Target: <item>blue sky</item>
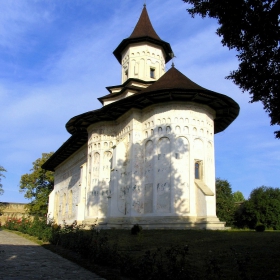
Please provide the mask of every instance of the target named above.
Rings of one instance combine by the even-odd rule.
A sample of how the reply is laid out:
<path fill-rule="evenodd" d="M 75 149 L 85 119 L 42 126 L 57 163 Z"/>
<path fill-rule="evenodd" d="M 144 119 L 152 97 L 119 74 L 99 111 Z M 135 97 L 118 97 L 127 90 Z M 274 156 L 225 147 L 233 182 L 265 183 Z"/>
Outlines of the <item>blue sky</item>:
<path fill-rule="evenodd" d="M 0 201 L 13 202 L 28 202 L 19 191 L 20 176 L 29 172 L 34 161 L 43 153 L 57 150 L 70 136 L 65 128 L 66 122 L 73 116 L 102 107 L 97 98 L 108 93 L 105 87 L 121 84 L 121 67 L 112 53 L 121 41 L 130 35 L 140 15 L 144 0 L 60 0 L 11 0 L 0 2 L 0 118 L 1 122 L 0 143 L 0 164 L 8 171 L 2 182 L 5 193 L 0 197 Z M 249 94 L 243 92 L 229 80 L 225 79 L 229 72 L 237 68 L 238 64 L 235 51 L 222 46 L 221 40 L 215 33 L 218 24 L 212 19 L 192 18 L 186 10 L 188 6 L 180 0 L 147 0 L 147 9 L 154 28 L 161 38 L 170 43 L 176 56 L 174 61 L 176 68 L 192 80 L 205 88 L 228 95 L 240 104 L 241 109 L 239 117 L 225 131 L 215 135 L 216 176 L 230 181 L 233 191 L 240 190 L 246 198 L 254 188 L 264 185 L 274 187 L 280 187 L 280 141 L 275 139 L 273 131 L 280 128 L 270 126 L 269 120 L 260 103 L 249 104 Z M 166 70 L 171 68 L 168 62 Z"/>

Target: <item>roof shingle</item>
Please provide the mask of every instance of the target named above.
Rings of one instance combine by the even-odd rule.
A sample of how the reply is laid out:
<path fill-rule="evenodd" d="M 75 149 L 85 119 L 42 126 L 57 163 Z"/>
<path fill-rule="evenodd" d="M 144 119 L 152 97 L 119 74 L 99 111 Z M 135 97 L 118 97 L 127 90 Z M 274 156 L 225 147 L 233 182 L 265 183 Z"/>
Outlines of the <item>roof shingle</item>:
<path fill-rule="evenodd" d="M 151 23 L 146 7 L 144 5 L 144 7 L 141 14 L 139 19 L 132 33 L 129 38 L 147 37 L 146 36 L 159 40 L 161 40 L 160 38 L 155 31 Z"/>
<path fill-rule="evenodd" d="M 147 88 L 141 91 L 140 93 L 144 93 L 149 92 L 166 89 L 191 89 L 200 90 L 204 90 L 206 89 L 202 87 L 192 81 L 174 67 L 171 67 L 168 71 L 153 84 Z"/>

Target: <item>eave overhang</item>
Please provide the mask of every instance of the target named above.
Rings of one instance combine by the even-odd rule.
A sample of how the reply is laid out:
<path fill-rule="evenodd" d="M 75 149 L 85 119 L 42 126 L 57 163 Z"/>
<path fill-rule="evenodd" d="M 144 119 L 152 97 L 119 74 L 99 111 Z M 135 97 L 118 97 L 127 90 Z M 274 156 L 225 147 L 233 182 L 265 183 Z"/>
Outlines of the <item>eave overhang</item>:
<path fill-rule="evenodd" d="M 132 44 L 136 44 L 145 42 L 154 44 L 160 46 L 164 51 L 166 56 L 165 57 L 165 63 L 166 63 L 172 59 L 172 56 L 173 52 L 169 43 L 165 42 L 166 41 L 156 39 L 148 36 L 144 36 L 144 37 L 131 38 L 127 38 L 123 40 L 122 41 L 114 51 L 113 53 L 121 65 L 122 55 L 122 53 L 127 46 Z"/>
<path fill-rule="evenodd" d="M 140 92 L 133 95 L 106 105 L 100 109 L 88 112 L 71 118 L 66 125 L 68 132 L 72 134 L 76 132 L 76 130 L 83 129 L 87 129 L 88 126 L 94 123 L 102 121 L 114 121 L 124 114 L 129 110 L 133 108 L 142 109 L 155 104 L 163 103 L 172 101 L 185 102 L 192 102 L 208 106 L 216 112 L 214 133 L 219 133 L 228 127 L 238 115 L 240 110 L 239 106 L 234 100 L 227 96 L 222 94 L 207 90 L 195 89 L 186 89 L 174 88 L 166 90 L 164 89 L 151 92 Z"/>
<path fill-rule="evenodd" d="M 143 87 L 138 87 L 131 84 L 137 83 L 142 84 L 143 84 L 148 86 L 154 83 L 154 81 L 146 81 L 139 79 L 131 78 L 121 85 L 105 87 L 111 93 L 104 96 L 97 98 L 102 104 L 103 106 L 104 101 L 108 99 L 116 97 L 122 94 L 127 90 L 132 90 L 136 92 L 142 91 L 143 89 Z M 111 92 L 111 91 L 116 88 L 120 88 L 120 91 L 116 92 Z"/>
<path fill-rule="evenodd" d="M 88 134 L 86 130 L 79 130 L 72 135 L 54 154 L 42 165 L 42 168 L 47 170 L 54 171 L 57 166 L 64 161 L 79 149 L 85 144 L 87 143 L 88 138 Z"/>

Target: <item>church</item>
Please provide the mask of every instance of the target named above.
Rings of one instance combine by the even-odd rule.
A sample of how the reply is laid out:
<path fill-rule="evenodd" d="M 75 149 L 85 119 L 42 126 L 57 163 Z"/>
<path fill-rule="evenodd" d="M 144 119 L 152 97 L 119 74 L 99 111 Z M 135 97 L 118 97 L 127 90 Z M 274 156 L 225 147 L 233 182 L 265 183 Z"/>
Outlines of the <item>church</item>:
<path fill-rule="evenodd" d="M 71 136 L 52 156 L 43 166 L 44 169 L 54 171 L 55 181 L 54 188 L 49 197 L 48 216 L 59 224 L 76 222 L 87 225 L 97 224 L 101 228 L 130 228 L 136 223 L 147 229 L 185 229 L 189 228 L 212 229 L 223 229 L 226 223 L 219 220 L 216 215 L 214 135 L 226 129 L 239 114 L 239 105 L 230 97 L 204 88 L 189 79 L 173 66 L 165 72 L 165 65 L 173 58 L 173 52 L 169 43 L 162 40 L 153 28 L 145 5 L 131 36 L 122 40 L 113 53 L 121 66 L 121 84 L 107 87 L 108 94 L 97 99 L 103 104 L 101 108 L 75 116 L 67 122 L 66 127 Z"/>

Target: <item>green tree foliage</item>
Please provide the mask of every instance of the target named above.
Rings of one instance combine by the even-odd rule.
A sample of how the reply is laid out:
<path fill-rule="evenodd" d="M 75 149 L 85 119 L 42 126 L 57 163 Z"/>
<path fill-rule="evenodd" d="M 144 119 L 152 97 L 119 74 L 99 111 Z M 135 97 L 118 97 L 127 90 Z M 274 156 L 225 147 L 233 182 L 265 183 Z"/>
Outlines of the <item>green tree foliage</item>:
<path fill-rule="evenodd" d="M 237 191 L 233 193 L 233 199 L 235 203 L 237 202 L 241 202 L 245 201 L 245 199 L 242 193 L 243 192 Z"/>
<path fill-rule="evenodd" d="M 4 193 L 3 186 L 1 182 L 1 178 L 2 180 L 1 176 L 2 177 L 5 177 L 3 173 L 3 172 L 7 172 L 6 171 L 2 166 L 0 166 L 0 195 L 2 195 Z"/>
<path fill-rule="evenodd" d="M 280 230 L 280 189 L 271 187 L 261 186 L 261 187 L 254 189 L 251 193 L 248 200 L 244 202 L 244 203 L 241 209 L 242 210 L 237 221 L 238 226 L 247 226 L 250 228 L 255 228 L 257 224 L 263 224 L 267 228 L 272 228 L 276 230 Z"/>
<path fill-rule="evenodd" d="M 226 180 L 223 180 L 217 177 L 216 182 L 216 209 L 217 217 L 222 221 L 226 221 L 226 225 L 232 225 L 233 223 L 235 211 L 235 205 L 234 203 L 232 191 L 230 183 Z"/>
<path fill-rule="evenodd" d="M 206 17 L 216 18 L 220 26 L 217 30 L 217 34 L 222 38 L 222 44 L 230 49 L 236 49 L 238 53 L 237 57 L 240 63 L 238 69 L 231 72 L 227 78 L 231 79 L 244 91 L 248 91 L 251 96 L 251 102 L 261 101 L 265 110 L 269 114 L 271 121 L 271 125 L 280 125 L 280 85 L 279 81 L 280 73 L 280 46 L 279 42 L 280 38 L 279 18 L 280 4 L 280 0 L 240 0 L 236 1 L 230 0 L 182 0 L 192 5 L 188 12 L 193 16 L 197 14 Z M 280 130 L 275 132 L 275 137 L 280 138 Z"/>
<path fill-rule="evenodd" d="M 25 198 L 33 200 L 28 204 L 29 213 L 33 215 L 37 215 L 41 216 L 46 214 L 48 209 L 48 197 L 54 186 L 54 179 L 53 172 L 42 169 L 41 166 L 50 158 L 53 153 L 43 153 L 41 158 L 39 158 L 33 163 L 33 167 L 30 171 L 32 173 L 22 175 L 20 182 L 20 191 L 25 193 Z"/>

